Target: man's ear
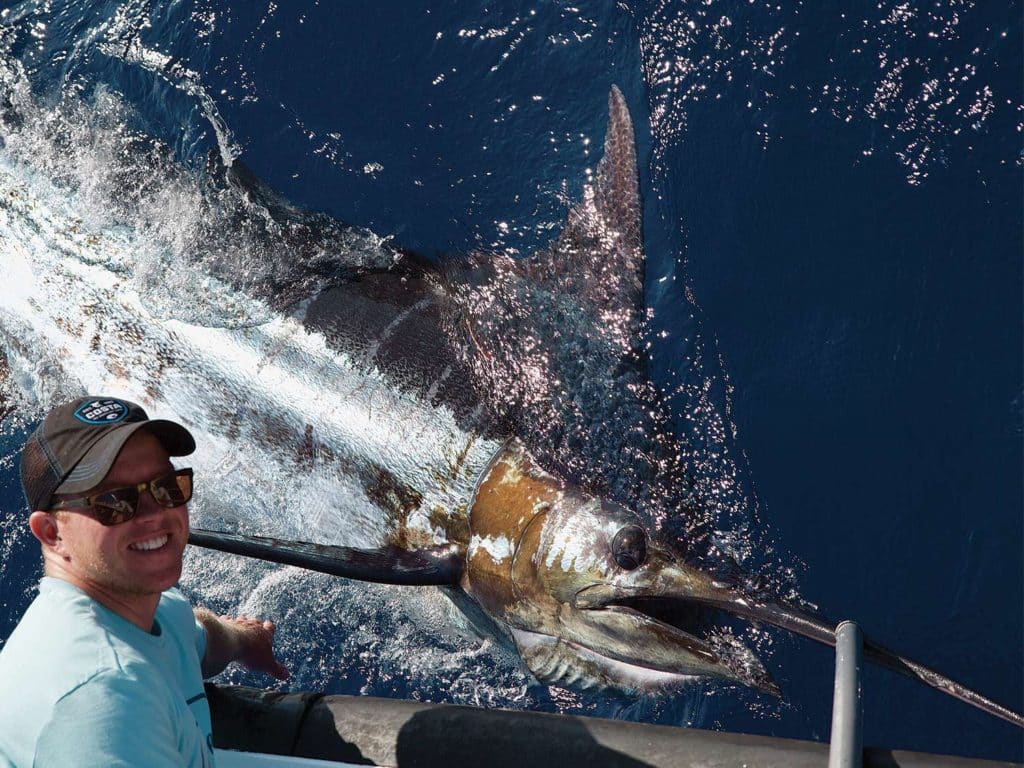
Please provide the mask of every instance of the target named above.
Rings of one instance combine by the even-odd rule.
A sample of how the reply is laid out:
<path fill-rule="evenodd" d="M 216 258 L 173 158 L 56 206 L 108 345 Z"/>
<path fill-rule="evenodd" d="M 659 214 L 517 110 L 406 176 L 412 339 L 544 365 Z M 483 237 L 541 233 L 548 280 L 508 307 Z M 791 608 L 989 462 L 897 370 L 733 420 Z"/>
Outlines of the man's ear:
<path fill-rule="evenodd" d="M 40 542 L 43 545 L 47 547 L 56 547 L 60 541 L 60 536 L 55 514 L 39 511 L 34 511 L 29 518 L 29 526 L 32 533 Z"/>

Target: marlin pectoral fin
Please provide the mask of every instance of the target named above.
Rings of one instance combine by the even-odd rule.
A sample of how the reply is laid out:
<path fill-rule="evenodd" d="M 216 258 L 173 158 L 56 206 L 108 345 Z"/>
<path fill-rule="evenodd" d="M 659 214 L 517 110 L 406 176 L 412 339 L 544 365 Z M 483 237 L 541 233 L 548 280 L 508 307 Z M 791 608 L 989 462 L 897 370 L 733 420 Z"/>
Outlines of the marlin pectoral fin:
<path fill-rule="evenodd" d="M 464 554 L 459 546 L 454 544 L 416 550 L 407 550 L 392 545 L 371 549 L 324 545 L 197 529 L 191 529 L 188 543 L 202 547 L 265 560 L 358 580 L 407 586 L 450 585 L 458 584 L 463 570 Z"/>

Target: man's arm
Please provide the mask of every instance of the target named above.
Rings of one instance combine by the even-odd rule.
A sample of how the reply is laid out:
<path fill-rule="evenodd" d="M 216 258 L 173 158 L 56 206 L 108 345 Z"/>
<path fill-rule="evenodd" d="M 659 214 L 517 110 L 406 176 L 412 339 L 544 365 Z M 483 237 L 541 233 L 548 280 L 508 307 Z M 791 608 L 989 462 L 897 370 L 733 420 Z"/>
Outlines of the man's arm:
<path fill-rule="evenodd" d="M 264 672 L 280 680 L 288 679 L 289 671 L 275 659 L 273 651 L 273 640 L 275 629 L 273 622 L 241 617 L 218 616 L 204 608 L 195 608 L 194 612 L 196 619 L 206 630 L 205 652 L 201 662 L 201 670 L 205 679 L 222 672 L 230 662 L 237 661 L 251 671 Z"/>

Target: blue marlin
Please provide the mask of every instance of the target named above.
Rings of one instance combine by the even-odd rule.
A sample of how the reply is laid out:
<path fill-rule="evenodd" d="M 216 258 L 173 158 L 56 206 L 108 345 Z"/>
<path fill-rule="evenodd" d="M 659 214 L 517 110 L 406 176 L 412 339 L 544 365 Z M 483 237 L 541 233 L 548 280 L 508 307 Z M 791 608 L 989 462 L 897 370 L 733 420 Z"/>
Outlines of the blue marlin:
<path fill-rule="evenodd" d="M 334 551 L 334 563 L 363 568 L 349 575 L 381 581 L 451 584 L 455 600 L 519 650 L 529 669 L 543 682 L 645 690 L 676 686 L 696 675 L 716 675 L 775 692 L 775 685 L 749 652 L 739 662 L 691 628 L 662 622 L 625 603 L 664 593 L 672 562 L 682 579 L 689 570 L 650 539 L 650 521 L 672 486 L 683 488 L 682 463 L 654 389 L 646 379 L 640 333 L 645 313 L 639 191 L 632 123 L 622 94 L 614 89 L 604 157 L 560 237 L 546 250 L 523 260 L 488 253 L 432 264 L 353 230 L 342 233 L 363 264 L 296 305 L 276 273 L 259 286 L 244 277 L 242 262 L 205 263 L 182 275 L 155 256 L 147 265 L 140 233 L 116 227 L 88 228 L 78 193 L 55 184 L 18 150 L 32 138 L 32 108 L 7 124 L 0 206 L 3 270 L 13 287 L 0 297 L 0 328 L 12 377 L 39 401 L 86 392 L 128 396 L 155 413 L 173 413 L 197 435 L 196 470 L 206 481 L 198 517 L 231 524 L 232 501 L 246 498 L 246 519 L 278 522 L 272 532 L 348 548 L 348 559 Z M 310 234 L 309 222 L 238 164 L 212 169 L 284 233 Z M 623 598 L 583 607 L 599 588 L 620 582 Z M 178 279 L 185 289 L 172 301 L 151 287 L 166 291 Z M 254 466 L 283 468 L 268 478 L 249 471 Z M 277 560 L 299 546 L 278 543 Z"/>
<path fill-rule="evenodd" d="M 781 627 L 829 644 L 835 641 L 833 624 L 802 609 L 749 594 L 701 563 L 699 541 L 659 541 L 651 521 L 707 503 L 692 492 L 683 449 L 670 428 L 670 413 L 647 375 L 643 344 L 645 267 L 634 130 L 624 97 L 613 87 L 603 157 L 561 234 L 545 250 L 522 259 L 478 253 L 436 264 L 397 250 L 367 233 L 337 230 L 360 264 L 297 305 L 290 290 L 303 281 L 264 280 L 261 291 L 247 275 L 245 260 L 206 264 L 174 292 L 176 275 L 158 256 L 139 269 L 143 238 L 116 228 L 92 232 L 82 224 L 75 194 L 44 178 L 29 161 L 31 113 L 6 122 L 6 149 L 0 153 L 0 258 L 10 289 L 0 293 L 0 332 L 10 376 L 37 400 L 88 392 L 126 396 L 186 424 L 197 437 L 196 474 L 207 479 L 200 511 L 208 521 L 231 521 L 232 505 L 245 498 L 250 518 L 278 523 L 277 538 L 194 529 L 192 543 L 361 579 L 395 584 L 444 585 L 458 604 L 515 647 L 530 672 L 542 683 L 639 691 L 675 689 L 694 677 L 717 677 L 780 695 L 768 672 L 751 651 L 711 630 L 714 612 Z M 265 218 L 260 225 L 284 238 L 308 234 L 306 222 L 237 164 L 219 170 Z M 875 659 L 1010 719 L 1020 717 L 914 663 L 872 644 Z M 277 474 L 253 473 L 252 466 L 283 468 Z"/>

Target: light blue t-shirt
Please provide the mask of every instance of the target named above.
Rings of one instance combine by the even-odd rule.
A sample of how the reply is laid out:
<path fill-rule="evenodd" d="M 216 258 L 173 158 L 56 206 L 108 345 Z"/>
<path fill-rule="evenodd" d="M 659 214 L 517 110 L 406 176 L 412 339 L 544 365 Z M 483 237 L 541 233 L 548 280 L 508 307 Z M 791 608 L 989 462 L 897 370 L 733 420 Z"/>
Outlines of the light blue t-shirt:
<path fill-rule="evenodd" d="M 158 768 L 213 768 L 211 721 L 200 668 L 206 637 L 187 600 L 176 589 L 168 590 L 160 597 L 153 633 L 144 632 L 62 579 L 43 577 L 38 595 L 0 652 L 0 764 L 28 768 L 135 768 L 139 766 Z"/>

